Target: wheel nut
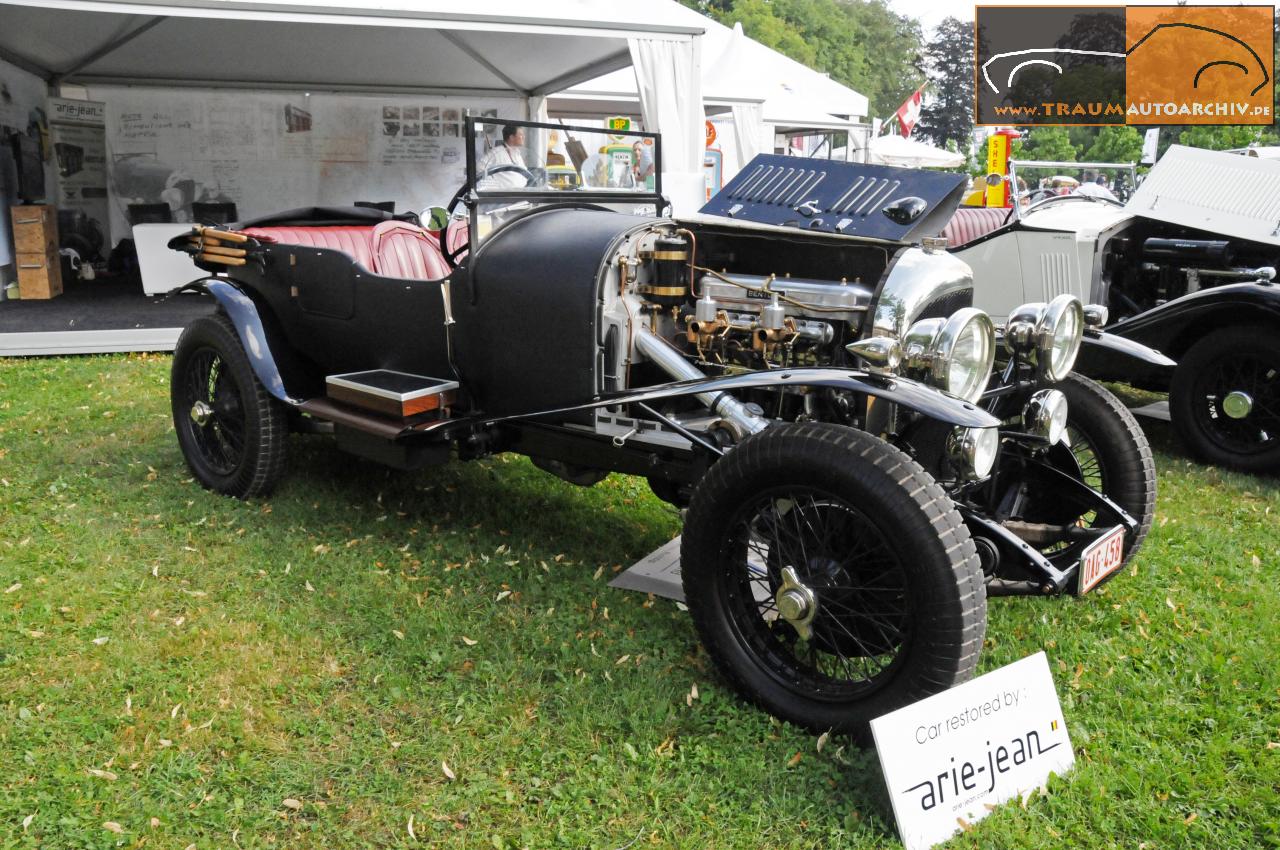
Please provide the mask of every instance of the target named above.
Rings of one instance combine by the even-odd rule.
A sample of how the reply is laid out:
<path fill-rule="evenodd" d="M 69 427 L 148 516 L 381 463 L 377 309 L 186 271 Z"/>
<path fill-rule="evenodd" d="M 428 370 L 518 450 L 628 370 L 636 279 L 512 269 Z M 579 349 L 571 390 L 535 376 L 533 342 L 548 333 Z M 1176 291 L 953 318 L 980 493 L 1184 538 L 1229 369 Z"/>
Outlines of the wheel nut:
<path fill-rule="evenodd" d="M 1232 419 L 1242 419 L 1249 415 L 1253 406 L 1253 400 L 1248 394 L 1242 391 L 1233 391 L 1226 395 L 1222 405 L 1224 413 Z"/>
<path fill-rule="evenodd" d="M 790 589 L 778 595 L 776 602 L 780 615 L 785 619 L 791 621 L 800 620 L 804 618 L 808 612 L 808 601 L 800 591 Z"/>
<path fill-rule="evenodd" d="M 213 411 L 211 407 L 203 401 L 196 401 L 193 405 L 190 412 L 190 416 L 193 422 L 202 427 L 208 423 Z"/>

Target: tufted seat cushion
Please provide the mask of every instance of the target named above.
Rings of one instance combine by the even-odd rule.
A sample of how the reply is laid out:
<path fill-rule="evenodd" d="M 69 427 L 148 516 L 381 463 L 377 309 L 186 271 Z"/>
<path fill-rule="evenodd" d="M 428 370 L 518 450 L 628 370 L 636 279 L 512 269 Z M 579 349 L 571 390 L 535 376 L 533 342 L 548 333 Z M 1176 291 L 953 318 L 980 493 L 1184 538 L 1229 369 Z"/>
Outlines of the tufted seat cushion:
<path fill-rule="evenodd" d="M 246 235 L 265 242 L 331 249 L 345 253 L 357 263 L 367 269 L 373 270 L 372 228 L 363 226 L 271 226 L 246 228 L 242 232 Z"/>
<path fill-rule="evenodd" d="M 241 232 L 260 241 L 284 245 L 296 245 L 336 250 L 347 254 L 359 265 L 379 275 L 404 279 L 432 280 L 446 277 L 450 270 L 443 258 L 436 235 L 408 222 L 389 219 L 374 226 L 346 225 L 248 227 Z"/>
<path fill-rule="evenodd" d="M 437 235 L 408 222 L 392 220 L 377 225 L 372 232 L 372 248 L 376 274 L 403 279 L 434 280 L 446 277 L 451 272 L 441 252 Z"/>
<path fill-rule="evenodd" d="M 1010 210 L 1006 208 L 992 207 L 959 207 L 941 234 L 948 240 L 949 247 L 963 246 L 1003 226 Z"/>

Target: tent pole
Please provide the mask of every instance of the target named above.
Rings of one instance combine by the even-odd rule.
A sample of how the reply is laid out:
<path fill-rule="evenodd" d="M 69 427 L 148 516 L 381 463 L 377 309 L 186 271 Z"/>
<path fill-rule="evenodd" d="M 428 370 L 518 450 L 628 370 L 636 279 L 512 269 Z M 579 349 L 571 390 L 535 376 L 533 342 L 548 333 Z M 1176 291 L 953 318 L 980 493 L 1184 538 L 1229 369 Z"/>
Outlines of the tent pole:
<path fill-rule="evenodd" d="M 454 32 L 441 28 L 438 33 L 465 53 L 483 67 L 504 82 L 515 92 L 526 99 L 530 93 L 498 68 L 459 35 Z"/>
<path fill-rule="evenodd" d="M 530 94 L 537 96 L 553 94 L 577 84 L 632 65 L 629 48 L 590 64 L 568 72 L 532 90 Z"/>
<path fill-rule="evenodd" d="M 114 41 L 104 45 L 83 58 L 68 70 L 55 75 L 51 81 L 52 85 L 60 85 L 73 75 L 91 64 L 115 51 L 168 19 L 168 16 L 156 16 L 127 33 Z"/>

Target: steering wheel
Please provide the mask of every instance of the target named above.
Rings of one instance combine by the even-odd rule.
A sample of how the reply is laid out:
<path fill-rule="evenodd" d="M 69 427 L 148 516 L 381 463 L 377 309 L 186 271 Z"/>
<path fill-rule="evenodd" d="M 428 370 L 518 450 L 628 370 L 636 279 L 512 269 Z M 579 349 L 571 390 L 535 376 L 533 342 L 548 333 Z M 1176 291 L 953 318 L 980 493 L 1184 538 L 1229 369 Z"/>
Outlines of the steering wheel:
<path fill-rule="evenodd" d="M 1044 207 L 1057 202 L 1082 200 L 1093 203 L 1104 203 L 1118 207 L 1124 207 L 1123 203 L 1110 198 L 1092 195 L 1074 193 L 1065 195 L 1054 195 L 1031 201 L 1024 213 L 1028 213 L 1037 208 Z"/>

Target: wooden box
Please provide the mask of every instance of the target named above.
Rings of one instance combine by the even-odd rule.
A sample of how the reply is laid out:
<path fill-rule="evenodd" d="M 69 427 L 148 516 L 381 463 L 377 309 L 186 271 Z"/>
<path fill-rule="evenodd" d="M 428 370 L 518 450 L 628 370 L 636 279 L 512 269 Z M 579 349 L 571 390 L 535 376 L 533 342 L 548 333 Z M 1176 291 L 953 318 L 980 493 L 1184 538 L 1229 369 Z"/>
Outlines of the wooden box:
<path fill-rule="evenodd" d="M 20 298 L 25 299 L 49 299 L 62 294 L 61 262 L 58 252 L 58 241 L 55 209 L 49 205 L 20 205 L 11 208 L 11 212 Z"/>

